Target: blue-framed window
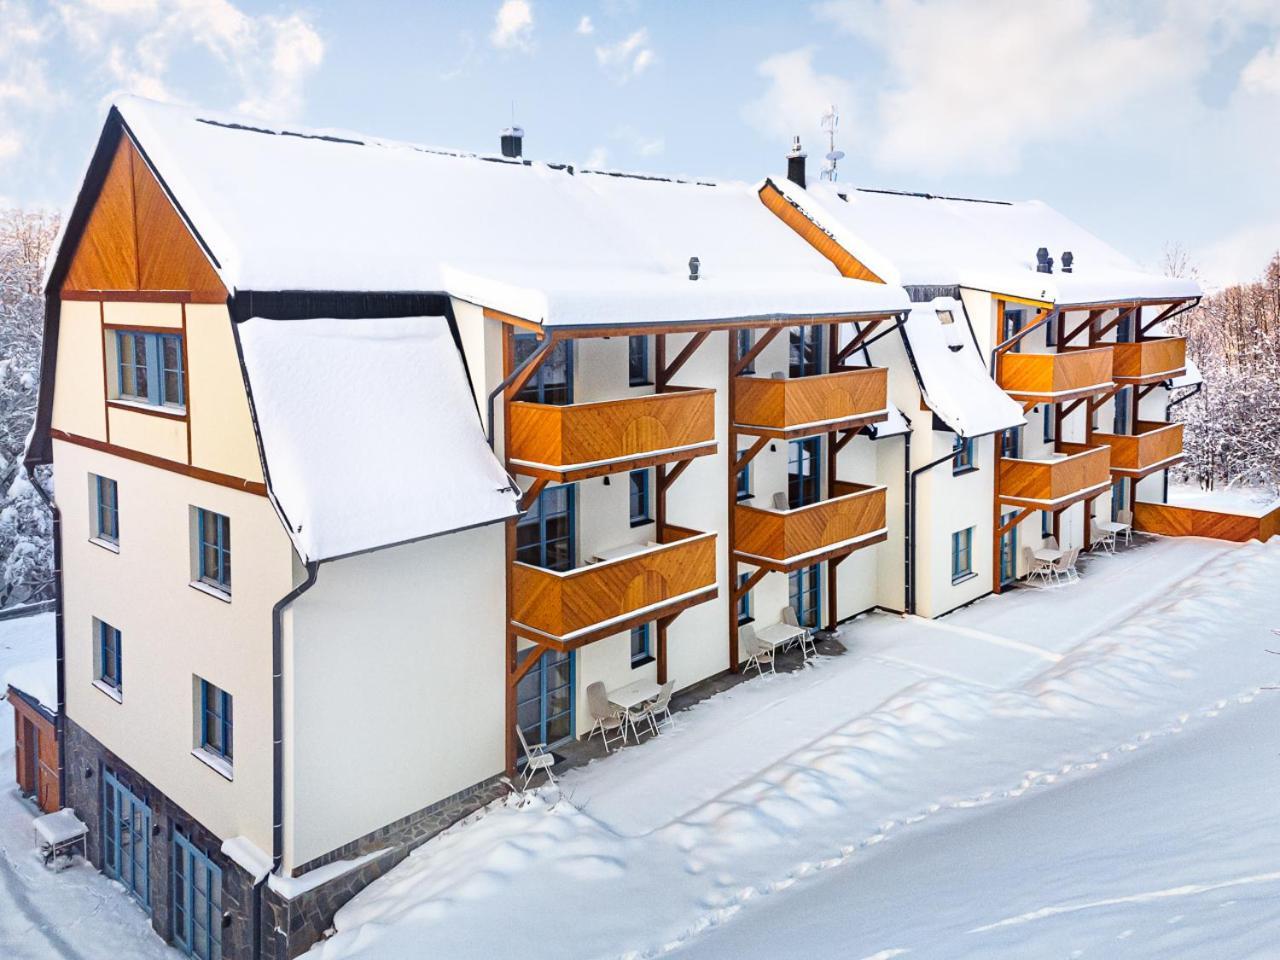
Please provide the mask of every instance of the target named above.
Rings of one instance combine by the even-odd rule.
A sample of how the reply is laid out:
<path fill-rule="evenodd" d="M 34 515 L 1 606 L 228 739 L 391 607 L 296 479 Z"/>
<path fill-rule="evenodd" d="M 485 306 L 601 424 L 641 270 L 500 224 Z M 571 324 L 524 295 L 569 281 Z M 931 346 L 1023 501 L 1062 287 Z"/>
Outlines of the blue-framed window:
<path fill-rule="evenodd" d="M 1134 325 L 1135 313 L 1128 313 L 1117 324 L 1115 337 L 1116 342 L 1123 343 L 1134 342 Z"/>
<path fill-rule="evenodd" d="M 650 486 L 650 473 L 648 469 L 632 470 L 629 475 L 629 511 L 631 528 L 647 524 L 652 521 Z"/>
<path fill-rule="evenodd" d="M 641 386 L 651 383 L 649 368 L 650 344 L 650 337 L 643 335 L 638 336 L 629 336 L 629 385 L 634 386 Z"/>
<path fill-rule="evenodd" d="M 634 667 L 647 663 L 652 659 L 651 650 L 651 625 L 647 622 L 632 628 L 630 635 L 630 664 Z"/>
<path fill-rule="evenodd" d="M 122 640 L 120 630 L 99 619 L 96 623 L 97 629 L 97 681 L 117 691 L 122 691 Z"/>
<path fill-rule="evenodd" d="M 199 679 L 199 701 L 198 748 L 229 763 L 233 760 L 233 699 L 231 695 L 205 680 Z"/>
<path fill-rule="evenodd" d="M 117 545 L 119 540 L 118 499 L 118 490 L 116 481 L 105 477 L 94 475 L 94 484 L 96 504 L 94 537 Z"/>
<path fill-rule="evenodd" d="M 821 500 L 820 477 L 821 449 L 821 438 L 815 436 L 790 441 L 788 447 L 788 496 L 789 506 L 792 510 Z"/>
<path fill-rule="evenodd" d="M 751 328 L 741 327 L 735 333 L 737 349 L 736 354 L 738 360 L 750 352 L 754 344 L 754 332 Z M 742 369 L 742 374 L 755 374 L 754 361 Z"/>
<path fill-rule="evenodd" d="M 739 599 L 737 607 L 737 618 L 740 625 L 752 620 L 752 595 L 751 591 L 745 591 Z M 738 588 L 742 589 L 751 575 L 747 573 L 741 573 L 738 578 Z"/>
<path fill-rule="evenodd" d="M 185 403 L 182 335 L 135 331 L 117 330 L 118 394 L 121 398 L 154 405 L 180 407 Z"/>
<path fill-rule="evenodd" d="M 1001 439 L 1002 457 L 1008 459 L 1016 459 L 1020 457 L 1022 446 L 1022 426 L 1001 431 Z"/>
<path fill-rule="evenodd" d="M 1047 538 L 1053 535 L 1053 514 L 1048 511 L 1041 511 L 1041 538 Z"/>
<path fill-rule="evenodd" d="M 1002 331 L 1002 342 L 1006 341 L 1015 336 L 1023 329 L 1025 315 L 1023 309 L 1015 309 L 1005 308 L 1004 313 Z M 1022 344 L 1021 339 L 1010 348 L 1012 352 L 1020 352 Z"/>
<path fill-rule="evenodd" d="M 975 443 L 974 438 L 964 438 L 956 435 L 953 445 L 953 476 L 976 470 Z"/>
<path fill-rule="evenodd" d="M 573 340 L 560 340 L 551 349 L 550 353 L 517 395 L 518 400 L 560 405 L 573 403 Z M 515 363 L 521 363 L 534 353 L 541 343 L 535 334 L 515 334 L 514 343 Z"/>
<path fill-rule="evenodd" d="M 180 831 L 175 830 L 173 836 L 173 926 L 175 942 L 187 955 L 201 959 L 222 957 L 221 934 L 222 925 L 221 870 Z"/>
<path fill-rule="evenodd" d="M 197 509 L 198 565 L 198 577 L 200 581 L 229 593 L 231 589 L 231 550 L 230 521 L 226 516 L 204 509 Z"/>
<path fill-rule="evenodd" d="M 572 484 L 545 488 L 526 514 L 517 522 L 517 541 L 516 560 L 555 571 L 566 571 L 574 568 L 576 560 L 575 535 L 575 488 Z"/>
<path fill-rule="evenodd" d="M 974 528 L 970 527 L 952 534 L 952 582 L 954 583 L 967 578 L 973 574 L 972 563 L 972 545 Z"/>
<path fill-rule="evenodd" d="M 1056 440 L 1056 429 L 1055 406 L 1052 404 L 1044 404 L 1042 410 L 1043 421 L 1042 434 L 1042 440 L 1047 443 L 1052 442 Z"/>
<path fill-rule="evenodd" d="M 794 378 L 819 374 L 822 372 L 822 362 L 823 326 L 815 324 L 790 328 L 790 376 Z"/>
<path fill-rule="evenodd" d="M 574 692 L 576 677 L 576 656 L 571 652 L 561 652 L 547 649 L 519 681 L 517 688 L 517 721 L 530 744 L 546 743 L 549 748 L 572 738 L 575 726 L 574 705 Z M 520 663 L 533 653 L 531 647 L 519 652 Z M 522 755 L 518 762 L 525 762 Z"/>
<path fill-rule="evenodd" d="M 151 907 L 150 890 L 150 848 L 152 813 L 145 801 L 118 780 L 111 770 L 104 769 L 102 775 L 103 802 L 102 807 L 102 855 L 103 871 L 107 876 L 120 882 L 133 897 L 149 912 Z"/>
<path fill-rule="evenodd" d="M 1131 387 L 1126 386 L 1118 390 L 1114 396 L 1113 403 L 1114 412 L 1113 423 L 1113 432 L 1117 435 L 1124 435 L 1129 433 L 1130 425 L 1130 415 L 1132 391 Z"/>
<path fill-rule="evenodd" d="M 736 500 L 741 501 L 752 498 L 752 464 L 748 463 L 742 469 L 738 471 L 736 478 Z"/>
<path fill-rule="evenodd" d="M 1013 525 L 1002 538 L 1000 548 L 1000 576 L 1002 585 L 1015 582 L 1017 575 L 1018 527 Z M 1001 526 L 1010 523 L 1016 515 L 1017 511 L 1006 512 L 1001 517 Z"/>
<path fill-rule="evenodd" d="M 1059 315 L 1052 317 L 1044 324 L 1045 329 L 1046 347 L 1057 347 Z"/>
<path fill-rule="evenodd" d="M 796 612 L 800 625 L 812 628 L 819 628 L 821 613 L 821 564 L 816 564 L 811 566 L 798 569 L 789 574 L 789 594 L 790 604 Z"/>
<path fill-rule="evenodd" d="M 1119 513 L 1127 508 L 1127 493 L 1128 485 L 1125 478 L 1121 478 L 1114 481 L 1112 485 L 1111 508 L 1111 518 L 1113 522 L 1119 521 Z"/>

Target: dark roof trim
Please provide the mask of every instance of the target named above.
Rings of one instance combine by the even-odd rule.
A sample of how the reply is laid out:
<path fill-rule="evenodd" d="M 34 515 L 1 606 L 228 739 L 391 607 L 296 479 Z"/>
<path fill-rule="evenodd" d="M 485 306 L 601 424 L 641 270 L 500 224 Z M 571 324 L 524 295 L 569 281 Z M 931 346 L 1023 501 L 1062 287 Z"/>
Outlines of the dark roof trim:
<path fill-rule="evenodd" d="M 278 320 L 325 318 L 351 319 L 426 316 L 445 316 L 451 314 L 450 295 L 442 291 L 366 291 L 362 292 L 307 290 L 256 291 L 242 290 L 236 292 L 229 302 L 233 320 L 239 323 L 254 317 Z"/>
<path fill-rule="evenodd" d="M 925 199 L 976 203 L 1005 206 L 1013 206 L 1014 202 L 998 200 L 942 195 L 938 195 L 922 192 L 917 192 L 880 188 L 857 188 L 857 192 Z"/>

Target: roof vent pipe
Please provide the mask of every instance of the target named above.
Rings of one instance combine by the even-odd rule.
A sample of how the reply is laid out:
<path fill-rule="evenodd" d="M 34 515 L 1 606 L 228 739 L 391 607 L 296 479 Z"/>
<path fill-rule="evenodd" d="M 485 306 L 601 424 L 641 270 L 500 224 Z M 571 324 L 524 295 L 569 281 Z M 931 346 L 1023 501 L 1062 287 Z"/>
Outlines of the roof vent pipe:
<path fill-rule="evenodd" d="M 696 282 L 699 278 L 700 261 L 698 257 L 694 256 L 688 260 L 689 274 L 689 279 Z"/>
<path fill-rule="evenodd" d="M 1063 252 L 1061 258 L 1061 268 L 1064 273 L 1072 273 L 1074 257 L 1072 252 L 1068 250 Z"/>
<path fill-rule="evenodd" d="M 800 138 L 797 134 L 793 140 L 793 146 L 787 157 L 787 178 L 802 188 L 806 188 L 806 165 L 807 155 L 801 147 Z"/>
<path fill-rule="evenodd" d="M 1053 264 L 1053 260 L 1050 256 L 1046 247 L 1039 247 L 1036 253 L 1037 266 L 1036 271 L 1042 273 L 1052 273 Z"/>
<path fill-rule="evenodd" d="M 501 130 L 501 151 L 504 158 L 520 159 L 523 155 L 523 140 L 524 132 L 522 128 L 517 126 L 513 126 Z"/>

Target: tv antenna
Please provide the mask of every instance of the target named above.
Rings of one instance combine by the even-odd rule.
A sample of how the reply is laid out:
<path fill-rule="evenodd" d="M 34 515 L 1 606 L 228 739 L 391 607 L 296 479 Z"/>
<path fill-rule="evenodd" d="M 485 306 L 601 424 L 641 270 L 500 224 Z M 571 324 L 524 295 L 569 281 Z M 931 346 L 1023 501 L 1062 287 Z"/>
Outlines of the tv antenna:
<path fill-rule="evenodd" d="M 828 134 L 829 147 L 820 174 L 820 180 L 834 181 L 838 180 L 837 163 L 845 157 L 845 153 L 835 147 L 835 143 L 839 120 L 838 108 L 833 103 L 821 119 L 821 128 Z"/>

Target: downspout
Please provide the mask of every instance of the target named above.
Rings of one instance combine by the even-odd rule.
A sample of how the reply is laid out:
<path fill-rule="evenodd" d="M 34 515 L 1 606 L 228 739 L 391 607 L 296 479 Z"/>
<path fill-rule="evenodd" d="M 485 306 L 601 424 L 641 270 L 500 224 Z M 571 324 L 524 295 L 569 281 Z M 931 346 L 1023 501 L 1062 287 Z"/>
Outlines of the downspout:
<path fill-rule="evenodd" d="M 262 956 L 262 902 L 263 888 L 270 875 L 280 870 L 283 860 L 284 836 L 283 798 L 284 737 L 283 613 L 294 601 L 315 584 L 319 566 L 318 560 L 306 563 L 306 575 L 303 581 L 272 606 L 272 651 L 273 673 L 272 677 L 273 771 L 272 794 L 272 866 L 270 871 L 255 883 L 253 890 L 253 955 L 256 960 Z"/>
<path fill-rule="evenodd" d="M 1202 382 L 1196 384 L 1186 393 L 1166 403 L 1166 422 L 1169 417 L 1169 412 L 1173 407 L 1194 396 L 1200 393 L 1204 384 Z"/>
<path fill-rule="evenodd" d="M 66 706 L 64 617 L 62 579 L 62 523 L 60 510 L 37 479 L 33 468 L 27 468 L 28 479 L 51 512 L 53 520 L 53 543 L 56 679 L 56 698 L 55 736 L 58 747 L 59 807 L 63 809 L 66 805 L 67 776 L 64 721 Z"/>
<path fill-rule="evenodd" d="M 487 395 L 487 419 L 486 428 L 488 445 L 493 448 L 495 440 L 494 423 L 496 398 L 530 365 L 539 361 L 542 356 L 553 347 L 557 341 L 554 335 L 545 335 L 543 342 L 536 348 L 532 354 L 514 368 L 508 376 L 504 379 Z"/>
<path fill-rule="evenodd" d="M 906 584 L 906 613 L 913 616 L 916 611 L 915 582 L 916 530 L 916 496 L 918 475 L 955 458 L 955 452 L 948 452 L 943 457 L 910 471 L 907 486 L 907 561 Z"/>

